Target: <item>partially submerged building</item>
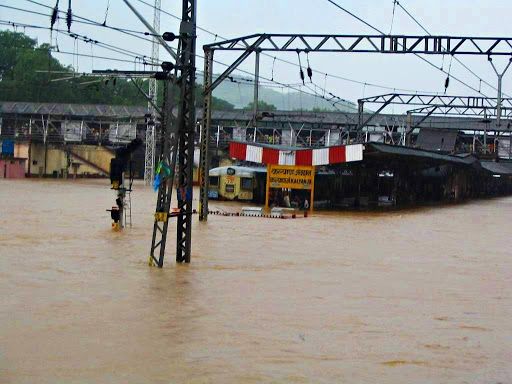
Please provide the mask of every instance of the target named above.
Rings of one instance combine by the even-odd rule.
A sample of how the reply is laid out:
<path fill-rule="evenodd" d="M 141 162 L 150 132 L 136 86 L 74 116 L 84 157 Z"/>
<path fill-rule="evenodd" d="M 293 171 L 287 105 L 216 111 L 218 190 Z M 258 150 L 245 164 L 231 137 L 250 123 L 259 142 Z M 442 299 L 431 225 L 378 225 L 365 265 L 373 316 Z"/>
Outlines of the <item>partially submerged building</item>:
<path fill-rule="evenodd" d="M 335 208 L 366 208 L 391 206 L 395 207 L 463 200 L 473 198 L 512 194 L 512 162 L 508 160 L 481 159 L 471 154 L 450 154 L 457 143 L 457 136 L 450 132 L 447 138 L 440 134 L 428 135 L 421 144 L 437 150 L 430 150 L 371 142 L 361 145 L 361 155 L 351 159 L 346 157 L 340 161 L 330 162 L 328 154 L 325 161 L 321 163 L 309 162 L 317 168 L 316 181 L 319 187 L 315 191 L 315 199 L 319 206 Z M 250 165 L 260 164 L 267 165 L 275 161 L 279 164 L 297 164 L 292 159 L 316 158 L 315 151 L 325 152 L 327 148 L 311 150 L 264 144 L 246 143 L 231 143 L 230 156 L 241 164 Z M 287 158 L 281 155 L 275 156 L 265 155 L 265 151 L 275 151 L 287 153 Z M 343 148 L 348 153 L 352 145 L 329 148 Z M 307 155 L 306 151 L 311 151 L 313 155 Z"/>

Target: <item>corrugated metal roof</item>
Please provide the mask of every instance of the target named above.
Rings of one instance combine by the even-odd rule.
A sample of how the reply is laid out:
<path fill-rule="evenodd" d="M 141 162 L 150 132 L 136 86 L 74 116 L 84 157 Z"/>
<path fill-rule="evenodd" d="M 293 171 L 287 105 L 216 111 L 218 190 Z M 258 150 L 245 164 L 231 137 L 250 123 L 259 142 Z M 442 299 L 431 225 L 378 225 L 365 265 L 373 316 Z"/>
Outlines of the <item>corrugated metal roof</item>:
<path fill-rule="evenodd" d="M 402 146 L 397 146 L 380 143 L 372 143 L 374 142 L 366 144 L 367 149 L 380 153 L 391 155 L 410 157 L 429 159 L 445 162 L 468 165 L 471 165 L 478 161 L 475 157 L 471 156 L 462 158 L 457 156 L 446 155 L 435 152 Z"/>
<path fill-rule="evenodd" d="M 147 108 L 143 106 L 131 106 L 92 104 L 70 104 L 48 103 L 18 102 L 0 102 L 0 112 L 6 114 L 17 114 L 38 115 L 42 114 L 61 115 L 79 117 L 128 117 L 142 119 L 147 112 Z M 332 112 L 277 111 L 273 111 L 266 114 L 261 121 L 279 124 L 295 123 L 331 125 L 335 126 L 344 125 L 357 125 L 358 119 L 357 113 Z M 430 117 L 421 125 L 424 127 L 443 128 L 457 130 L 477 129 L 481 130 L 488 129 L 499 131 L 507 131 L 506 124 L 502 124 L 502 127 L 497 127 L 492 124 L 490 126 L 479 118 L 437 117 Z M 248 122 L 253 119 L 253 111 L 239 110 L 221 111 L 217 110 L 212 112 L 212 120 L 217 121 L 239 121 Z M 382 114 L 374 117 L 371 125 L 384 127 L 390 124 L 403 122 L 404 114 Z M 201 108 L 196 108 L 196 118 L 201 118 L 203 113 Z M 413 116 L 413 125 L 422 117 Z M 371 115 L 365 113 L 364 120 Z"/>
<path fill-rule="evenodd" d="M 431 128 L 421 128 L 417 140 L 416 144 L 419 148 L 432 151 L 447 152 L 452 152 L 455 150 L 455 146 L 458 135 L 458 132 L 453 130 L 435 130 Z"/>
<path fill-rule="evenodd" d="M 481 161 L 480 163 L 483 169 L 490 172 L 494 174 L 505 175 L 512 175 L 512 162 L 501 162 L 485 161 Z"/>
<path fill-rule="evenodd" d="M 50 103 L 9 102 L 1 102 L 1 112 L 7 114 L 39 114 L 59 116 L 100 117 L 122 117 L 143 118 L 147 111 L 147 107 L 137 106 L 107 105 L 97 104 L 72 104 Z"/>

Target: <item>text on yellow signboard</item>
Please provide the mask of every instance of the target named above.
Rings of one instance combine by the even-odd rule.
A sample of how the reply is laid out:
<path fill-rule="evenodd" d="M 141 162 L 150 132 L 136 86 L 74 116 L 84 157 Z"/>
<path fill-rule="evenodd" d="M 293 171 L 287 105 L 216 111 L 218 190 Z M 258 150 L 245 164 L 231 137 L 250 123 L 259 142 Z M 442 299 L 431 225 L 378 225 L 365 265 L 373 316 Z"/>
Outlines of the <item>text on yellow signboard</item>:
<path fill-rule="evenodd" d="M 314 167 L 310 166 L 296 166 L 274 165 L 270 165 L 268 167 L 270 187 L 273 188 L 302 189 L 311 189 L 314 181 Z"/>

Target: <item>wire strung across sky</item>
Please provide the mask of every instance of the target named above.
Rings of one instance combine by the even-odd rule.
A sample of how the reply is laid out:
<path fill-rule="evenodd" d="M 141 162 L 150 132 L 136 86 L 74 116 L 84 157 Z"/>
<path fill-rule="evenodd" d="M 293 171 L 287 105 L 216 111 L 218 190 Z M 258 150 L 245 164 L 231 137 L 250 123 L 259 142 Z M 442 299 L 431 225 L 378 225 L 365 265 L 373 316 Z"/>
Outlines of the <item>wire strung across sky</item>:
<path fill-rule="evenodd" d="M 479 76 L 470 68 L 465 64 L 456 56 L 452 56 L 453 59 L 468 71 L 480 81 L 480 84 L 483 83 L 497 92 L 497 88 Z M 405 14 L 411 18 L 417 26 L 418 25 L 427 35 L 431 36 L 431 34 L 409 11 L 397 0 L 393 0 L 395 4 L 403 10 Z M 504 95 L 509 96 L 504 93 Z"/>
<path fill-rule="evenodd" d="M 74 17 L 80 19 L 74 21 L 81 23 L 108 28 L 118 31 L 152 43 L 152 40 L 139 36 L 133 34 L 153 35 L 148 32 L 137 31 L 124 28 L 115 27 L 107 25 L 105 20 L 102 24 L 95 21 L 75 14 Z M 314 70 L 312 71 L 324 75 L 327 77 L 335 78 L 354 83 L 360 84 L 366 86 L 396 91 L 415 92 L 419 92 L 416 90 L 394 88 L 347 78 L 340 76 L 325 73 Z M 382 34 L 384 33 L 348 10 L 331 0 L 326 0 L 374 30 Z M 39 12 L 3 5 L 0 5 L 3 7 L 32 13 L 44 16 L 49 16 Z M 428 34 L 428 31 L 397 1 L 396 3 Z M 467 67 L 460 63 L 482 82 L 494 89 L 497 89 L 491 85 L 477 75 Z M 213 32 L 199 26 L 197 28 L 215 37 L 225 38 Z M 451 75 L 455 80 L 477 92 L 483 94 L 480 90 L 475 89 L 459 79 Z M 161 9 L 161 12 L 177 20 L 181 20 L 178 16 Z M 279 61 L 298 67 L 299 65 L 290 61 L 279 58 L 273 57 Z M 438 67 L 421 56 L 417 56 L 436 68 L 449 75 L 449 73 Z M 24 0 L 49 9 L 53 7 L 51 7 L 33 0 Z M 143 0 L 137 0 L 137 1 L 150 7 L 155 8 L 153 5 Z M 422 93 L 438 93 L 440 92 L 422 91 Z M 66 14 L 63 10 L 58 12 Z M 271 55 L 266 54 L 267 56 L 272 57 Z"/>
<path fill-rule="evenodd" d="M 416 92 L 428 94 L 437 94 L 440 92 L 434 91 L 422 91 L 407 89 L 392 87 L 369 82 L 352 79 L 338 75 L 327 73 L 317 70 L 313 69 L 313 72 L 318 74 L 324 76 L 340 80 L 365 86 L 366 87 L 371 87 L 396 92 L 396 91 L 405 92 Z M 262 55 L 298 68 L 300 68 L 300 65 L 294 62 L 285 59 L 279 58 L 263 52 Z M 198 30 L 200 30 L 212 36 L 216 39 L 219 38 L 225 40 L 229 39 L 213 32 L 200 26 L 196 26 Z M 175 19 L 181 21 L 180 17 L 162 9 L 159 9 L 162 13 Z M 154 5 L 144 0 L 135 0 L 151 8 L 155 9 Z"/>
<path fill-rule="evenodd" d="M 90 43 L 117 53 L 130 56 L 136 58 L 143 60 L 144 63 L 148 65 L 159 65 L 159 63 L 155 63 L 149 62 L 149 57 L 136 52 L 96 40 L 88 37 L 88 36 L 56 28 L 53 28 L 52 30 L 63 34 L 72 38 L 77 39 L 86 43 Z M 50 30 L 50 27 L 28 24 L 18 22 L 14 22 L 5 20 L 0 20 L 3 25 L 9 25 L 15 27 L 27 28 L 36 29 L 45 29 Z M 59 51 L 58 47 L 56 51 Z"/>
<path fill-rule="evenodd" d="M 64 35 L 74 39 L 79 39 L 87 43 L 98 45 L 106 50 L 124 54 L 133 58 L 135 60 L 130 60 L 104 56 L 65 51 L 58 49 L 50 48 L 44 50 L 55 53 L 90 58 L 94 58 L 133 64 L 136 59 L 148 59 L 147 56 L 108 44 L 97 41 L 86 36 L 75 33 L 62 30 L 58 30 L 54 28 L 54 30 L 59 31 Z M 268 81 L 259 81 L 259 85 L 291 89 L 300 93 L 323 99 L 329 102 L 330 100 L 320 96 L 317 92 L 309 92 L 305 91 L 295 84 L 288 84 L 277 81 L 274 79 L 270 79 L 260 76 L 260 78 Z M 50 30 L 50 27 L 40 26 L 14 22 L 10 21 L 0 20 L 0 25 L 6 25 L 15 27 L 28 28 L 45 29 Z M 254 84 L 255 81 L 250 79 L 230 77 L 232 82 L 244 85 Z M 160 63 L 154 63 L 148 60 L 144 60 L 140 64 L 151 66 L 155 65 L 159 66 Z M 247 75 L 254 76 L 253 73 L 238 68 L 237 71 Z M 344 100 L 325 91 L 332 96 L 331 100 Z M 228 67 L 229 65 L 216 60 L 215 62 L 223 66 Z M 333 107 L 338 110 L 337 106 L 333 102 Z M 204 59 L 200 54 L 195 56 Z M 50 15 L 41 14 L 45 17 Z M 24 49 L 32 49 L 27 47 Z M 202 74 L 202 71 L 197 72 Z"/>
<path fill-rule="evenodd" d="M 391 90 L 394 92 L 400 91 L 407 92 L 417 92 L 417 90 L 394 88 L 347 78 L 341 76 L 324 73 L 320 71 L 313 70 L 311 71 L 325 76 L 325 85 L 328 77 L 339 79 L 346 81 L 363 85 L 365 87 L 374 87 L 382 89 Z M 75 17 L 81 20 L 85 20 L 83 23 L 112 29 L 132 36 L 131 32 L 138 33 L 143 33 L 143 32 L 108 26 L 105 21 L 101 23 L 95 21 L 75 14 Z M 330 92 L 326 92 L 324 84 L 324 89 L 321 95 L 316 92 L 312 94 L 303 91 L 299 85 L 299 89 L 294 88 L 294 90 L 315 96 L 330 102 L 333 98 L 343 102 L 345 100 L 334 95 Z M 300 65 L 284 59 L 273 57 L 274 61 L 277 60 L 292 65 L 296 67 L 300 67 Z M 199 26 L 197 28 L 213 36 L 223 38 L 225 38 L 217 34 Z M 33 0 L 25 0 L 31 3 L 50 9 L 52 9 L 52 7 Z M 177 16 L 164 10 L 161 10 L 161 12 L 177 20 L 182 20 Z M 155 6 L 142 0 L 136 0 L 154 9 Z M 135 37 L 152 43 L 152 41 L 141 36 L 133 35 Z M 253 72 L 238 70 L 254 78 Z M 48 16 L 38 12 L 20 9 L 18 7 L 18 10 L 26 11 L 38 14 L 44 16 Z M 142 61 L 147 63 L 146 56 L 142 55 Z M 326 94 L 332 95 L 332 98 L 324 98 L 325 93 Z M 422 91 L 425 93 L 429 93 L 438 94 L 438 92 L 426 91 Z M 226 66 L 224 63 L 215 60 L 216 63 Z M 279 86 L 286 87 L 283 83 L 279 83 Z M 265 54 L 266 56 L 271 57 L 271 55 Z M 66 13 L 63 11 L 58 11 L 61 13 Z M 149 33 L 145 32 L 144 34 L 150 35 Z M 332 106 L 336 108 L 336 104 Z"/>
<path fill-rule="evenodd" d="M 343 99 L 336 96 L 324 89 L 323 94 L 328 94 L 332 95 L 332 98 L 325 98 L 317 92 L 308 92 L 303 90 L 299 84 L 299 87 L 276 81 L 275 79 L 268 79 L 261 76 L 259 77 L 266 80 L 271 84 L 277 85 L 282 88 L 288 88 L 300 93 L 305 94 L 322 99 L 329 103 L 334 99 L 339 100 L 336 102 L 344 101 Z M 119 47 L 104 43 L 100 43 L 102 48 L 134 57 L 135 60 L 141 60 L 143 65 L 159 65 L 159 63 L 153 63 L 149 61 L 147 56 L 143 55 L 137 55 L 133 56 L 133 51 L 131 52 Z M 66 35 L 76 39 L 78 38 L 85 42 L 98 45 L 98 41 L 83 35 L 79 35 L 75 33 L 68 33 L 67 31 L 57 30 Z M 132 62 L 127 60 L 110 58 L 80 53 L 76 52 L 75 56 L 95 58 L 99 58 L 107 60 L 111 60 L 119 62 Z M 7 7 L 16 10 L 30 13 L 46 17 L 50 17 L 50 15 L 43 13 L 20 8 L 5 6 Z M 50 27 L 36 26 L 31 26 L 31 25 L 6 21 L 7 24 L 12 25 L 18 25 L 25 28 L 30 27 L 41 29 L 51 29 Z M 87 20 L 88 24 L 105 27 L 106 26 L 93 20 L 87 19 L 75 14 L 74 17 Z M 51 52 L 72 55 L 72 52 L 65 52 L 58 49 L 50 49 Z M 236 70 L 249 76 L 254 77 L 254 73 L 240 69 Z M 214 59 L 214 62 L 223 66 L 228 67 L 229 65 Z M 52 8 L 32 0 L 25 0 L 48 8 Z M 335 103 L 331 103 L 335 109 L 339 110 Z M 204 59 L 204 56 L 196 55 L 199 58 Z M 151 40 L 143 38 L 145 40 L 151 42 Z M 62 10 L 58 12 L 64 13 Z M 261 85 L 265 85 L 262 81 Z M 116 28 L 115 30 L 120 30 Z"/>
<path fill-rule="evenodd" d="M 444 68 L 440 68 L 430 61 L 419 54 L 414 55 L 431 66 L 442 72 L 446 74 L 461 84 L 478 93 L 484 95 L 482 96 L 489 97 L 480 90 L 473 87 L 457 77 L 453 76 L 449 72 L 444 70 Z M 359 21 L 373 30 L 377 32 L 382 35 L 385 35 L 385 33 L 379 29 L 369 23 L 363 19 L 347 9 L 336 2 L 332 0 L 326 0 L 337 8 Z M 400 42 L 397 43 L 401 46 L 403 45 Z"/>
<path fill-rule="evenodd" d="M 313 90 L 309 87 L 305 87 L 314 93 L 307 92 L 302 89 L 303 85 L 293 85 L 278 82 L 273 79 L 269 79 L 259 76 L 268 81 L 267 85 L 274 84 L 283 88 L 287 88 L 322 99 L 328 102 L 335 100 L 338 102 L 347 101 L 327 91 L 324 84 L 323 88 L 316 84 L 314 84 L 315 89 Z M 75 14 L 76 22 L 102 27 L 109 28 L 152 43 L 152 40 L 134 34 L 152 35 L 150 33 L 109 26 L 106 22 L 100 23 Z M 140 60 L 143 65 L 159 65 L 149 61 L 147 55 L 138 55 L 132 56 L 135 52 L 106 43 L 101 43 L 98 45 L 105 49 L 109 49 L 114 52 L 133 57 Z M 388 87 L 380 85 L 346 78 L 313 70 L 311 71 L 325 76 L 325 82 L 330 77 L 361 84 L 365 86 L 397 91 L 414 92 L 418 91 L 412 90 Z M 121 62 L 131 62 L 131 61 L 84 54 L 76 52 L 76 56 L 94 57 Z M 96 41 L 85 36 L 71 33 L 69 37 L 78 38 L 86 42 L 92 43 Z M 50 15 L 34 11 L 13 7 L 5 6 L 5 7 L 21 11 L 28 12 L 42 16 L 49 17 Z M 265 55 L 274 59 L 297 67 L 302 67 L 298 64 L 266 54 Z M 198 29 L 218 38 L 226 39 L 198 25 Z M 31 3 L 50 9 L 51 7 L 33 0 L 25 0 Z M 245 74 L 254 77 L 254 73 L 237 68 L 237 71 Z M 163 10 L 161 12 L 178 20 L 182 20 L 177 16 Z M 153 8 L 154 6 L 142 0 L 136 0 L 142 3 Z M 53 51 L 51 52 L 67 54 L 73 54 L 72 52 Z M 228 65 L 216 60 L 213 62 L 227 67 Z M 369 24 L 358 18 L 366 24 L 378 31 Z M 440 93 L 438 92 L 429 92 L 425 91 L 424 93 Z M 332 97 L 325 98 L 326 93 Z M 65 34 L 65 31 L 59 30 L 57 31 Z M 202 55 L 196 55 L 200 58 L 204 58 Z M 317 92 L 318 87 L 321 91 Z M 335 102 L 333 105 L 336 108 Z M 58 11 L 64 13 L 64 11 Z M 454 77 L 455 80 L 459 80 Z"/>
<path fill-rule="evenodd" d="M 73 13 L 73 23 L 76 23 L 101 27 L 108 29 L 114 30 L 127 35 L 140 39 L 145 41 L 152 42 L 152 40 L 148 38 L 142 36 L 142 35 L 151 36 L 153 35 L 150 33 L 112 26 L 94 21 L 94 20 L 83 17 Z M 0 4 L 0 7 L 24 12 L 47 17 L 51 16 L 37 11 Z M 53 9 L 49 6 L 32 0 L 24 0 L 48 9 Z M 57 12 L 66 15 L 66 11 L 59 11 Z M 65 17 L 59 17 L 59 19 L 65 20 Z"/>

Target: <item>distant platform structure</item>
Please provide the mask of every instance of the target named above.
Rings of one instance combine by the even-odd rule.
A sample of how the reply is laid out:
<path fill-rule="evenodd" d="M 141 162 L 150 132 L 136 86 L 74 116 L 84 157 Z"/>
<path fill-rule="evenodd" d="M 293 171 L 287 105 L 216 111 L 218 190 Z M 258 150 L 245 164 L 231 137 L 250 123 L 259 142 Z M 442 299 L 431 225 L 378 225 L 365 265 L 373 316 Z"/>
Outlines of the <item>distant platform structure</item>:
<path fill-rule="evenodd" d="M 0 102 L 0 138 L 9 138 L 19 141 L 29 140 L 37 142 L 98 144 L 115 146 L 125 144 L 137 137 L 144 139 L 147 126 L 148 110 L 147 106 L 128 106 L 93 104 L 39 103 L 29 102 Z M 227 148 L 230 141 L 242 141 L 293 146 L 322 147 L 346 144 L 354 138 L 359 122 L 357 113 L 293 111 L 261 111 L 257 117 L 257 128 L 253 125 L 254 117 L 252 111 L 240 110 L 213 111 L 210 138 L 212 148 Z M 444 116 L 433 116 L 423 120 L 420 128 L 438 129 L 467 132 L 509 132 L 506 124 L 501 127 L 490 127 L 488 122 L 479 118 Z M 399 141 L 401 132 L 407 124 L 405 114 L 381 114 L 372 118 L 371 124 L 365 127 L 366 141 L 388 142 Z M 202 119 L 202 109 L 197 109 L 197 121 Z M 414 126 L 419 116 L 414 116 L 410 123 Z M 503 147 L 502 153 L 508 149 Z"/>

